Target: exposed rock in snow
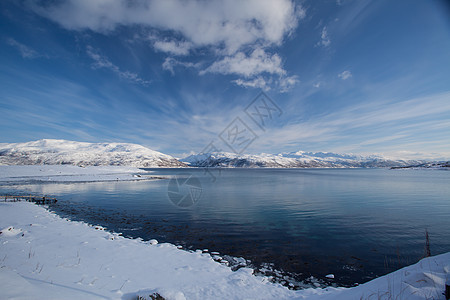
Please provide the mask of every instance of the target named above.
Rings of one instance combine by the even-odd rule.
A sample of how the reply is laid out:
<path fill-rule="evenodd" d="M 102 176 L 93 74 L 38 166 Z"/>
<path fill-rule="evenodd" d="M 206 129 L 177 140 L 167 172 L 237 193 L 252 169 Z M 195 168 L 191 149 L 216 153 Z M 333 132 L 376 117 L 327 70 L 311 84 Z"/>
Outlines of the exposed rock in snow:
<path fill-rule="evenodd" d="M 187 166 L 171 156 L 155 151 L 140 145 L 127 143 L 91 143 L 62 140 L 45 139 L 36 141 L 23 143 L 0 143 L 0 165 L 65 165 L 88 166 L 122 166 L 145 167 L 183 167 Z"/>
<path fill-rule="evenodd" d="M 19 234 L 22 234 L 22 229 L 17 229 L 13 227 L 9 226 L 11 227 L 4 228 L 4 229 L 0 231 L 0 235 L 3 237 L 10 237 L 15 236 Z"/>

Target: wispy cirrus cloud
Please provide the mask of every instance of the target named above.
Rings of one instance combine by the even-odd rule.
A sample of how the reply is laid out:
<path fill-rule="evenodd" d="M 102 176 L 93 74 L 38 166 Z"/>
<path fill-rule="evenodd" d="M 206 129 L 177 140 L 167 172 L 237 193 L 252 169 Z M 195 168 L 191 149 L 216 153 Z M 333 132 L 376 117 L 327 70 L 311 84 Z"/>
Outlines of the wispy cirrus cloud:
<path fill-rule="evenodd" d="M 430 152 L 441 148 L 443 152 L 433 154 L 435 158 L 449 157 L 450 139 L 442 144 L 442 137 L 450 131 L 450 123 L 446 117 L 450 112 L 450 91 L 425 97 L 414 98 L 401 101 L 389 101 L 377 99 L 360 105 L 344 108 L 337 111 L 303 121 L 272 128 L 255 143 L 255 147 L 269 149 L 275 145 L 289 146 L 326 143 L 331 148 L 345 152 L 363 152 L 368 149 L 372 151 L 387 152 L 415 151 L 419 153 L 429 148 Z M 416 141 L 420 138 L 420 143 Z"/>
<path fill-rule="evenodd" d="M 322 28 L 320 40 L 317 44 L 319 46 L 328 47 L 331 43 L 327 29 L 327 26 L 325 26 Z"/>
<path fill-rule="evenodd" d="M 22 57 L 28 59 L 32 59 L 42 57 L 47 57 L 38 53 L 38 52 L 31 48 L 23 44 L 12 38 L 8 38 L 6 41 L 8 45 L 9 45 L 15 48 L 18 50 Z"/>
<path fill-rule="evenodd" d="M 352 77 L 352 73 L 348 70 L 346 70 L 342 72 L 337 75 L 340 79 L 345 80 L 346 80 Z"/>
<path fill-rule="evenodd" d="M 180 66 L 186 68 L 193 68 L 197 69 L 200 68 L 201 64 L 202 63 L 195 63 L 183 61 L 178 60 L 172 57 L 167 57 L 163 63 L 162 65 L 163 69 L 168 71 L 172 73 L 173 76 L 175 73 L 175 67 Z"/>
<path fill-rule="evenodd" d="M 232 82 L 239 86 L 257 88 L 262 90 L 267 91 L 271 90 L 271 86 L 276 86 L 282 94 L 291 90 L 299 81 L 298 76 L 294 75 L 290 76 L 281 75 L 279 78 L 259 76 L 251 79 L 241 79 L 233 80 Z"/>
<path fill-rule="evenodd" d="M 143 86 L 150 84 L 150 81 L 141 78 L 138 74 L 128 71 L 122 71 L 118 66 L 114 64 L 106 57 L 102 55 L 96 50 L 92 46 L 87 46 L 86 51 L 87 55 L 95 62 L 92 64 L 92 68 L 97 69 L 105 68 L 110 70 L 116 74 L 121 78 L 138 84 L 145 85 Z"/>
<path fill-rule="evenodd" d="M 286 72 L 283 68 L 281 59 L 278 54 L 269 54 L 264 50 L 260 48 L 254 50 L 248 55 L 242 52 L 239 52 L 232 56 L 227 56 L 221 60 L 215 62 L 206 69 L 201 71 L 200 75 L 208 73 L 235 74 L 246 77 L 250 77 L 264 73 L 280 75 L 284 75 Z"/>

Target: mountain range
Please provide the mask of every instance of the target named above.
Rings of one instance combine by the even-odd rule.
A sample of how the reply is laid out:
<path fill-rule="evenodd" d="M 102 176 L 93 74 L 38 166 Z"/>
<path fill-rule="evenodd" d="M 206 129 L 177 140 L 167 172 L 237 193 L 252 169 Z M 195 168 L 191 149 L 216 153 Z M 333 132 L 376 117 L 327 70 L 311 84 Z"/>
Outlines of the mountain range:
<path fill-rule="evenodd" d="M 435 169 L 450 170 L 450 161 L 446 161 L 442 162 L 429 162 L 416 165 L 402 166 L 397 166 L 391 168 L 393 169 Z"/>
<path fill-rule="evenodd" d="M 82 166 L 104 166 L 108 165 L 142 167 L 240 167 L 255 168 L 259 167 L 280 168 L 356 168 L 403 167 L 423 165 L 431 162 L 423 160 L 392 160 L 379 155 L 372 155 L 366 156 L 351 154 L 341 154 L 326 152 L 288 152 L 277 154 L 242 155 L 224 152 L 206 153 L 191 155 L 179 160 L 173 157 L 137 144 L 125 143 L 92 143 L 50 139 L 45 139 L 36 141 L 21 143 L 0 143 L 0 165 L 59 165 L 64 164 Z"/>
<path fill-rule="evenodd" d="M 368 168 L 391 167 L 405 167 L 411 165 L 415 165 L 425 163 L 421 160 L 393 160 L 377 155 L 364 156 L 351 154 L 341 154 L 326 152 L 307 152 L 300 151 L 296 152 L 292 152 L 276 154 L 244 155 L 239 155 L 232 153 L 221 152 L 211 153 L 203 153 L 186 157 L 182 161 L 194 167 L 258 167 L 281 168 Z"/>

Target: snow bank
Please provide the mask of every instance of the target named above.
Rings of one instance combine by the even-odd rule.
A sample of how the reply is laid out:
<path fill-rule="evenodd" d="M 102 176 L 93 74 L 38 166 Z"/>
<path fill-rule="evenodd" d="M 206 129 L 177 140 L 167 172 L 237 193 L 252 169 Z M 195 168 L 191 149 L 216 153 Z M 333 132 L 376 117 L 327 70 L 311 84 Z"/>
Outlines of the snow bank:
<path fill-rule="evenodd" d="M 444 299 L 445 282 L 450 280 L 450 252 L 444 254 L 423 259 L 417 263 L 353 288 L 346 289 L 333 295 L 324 295 L 320 297 L 314 297 L 310 299 L 330 300 L 341 299 L 387 300 L 394 299 L 409 300 L 436 299 Z"/>
<path fill-rule="evenodd" d="M 16 203 L 0 203 L 0 227 L 3 231 L 0 235 L 0 299 L 136 299 L 138 295 L 147 297 L 155 292 L 168 299 L 361 299 L 442 299 L 443 286 L 450 269 L 450 253 L 425 259 L 414 265 L 352 289 L 334 288 L 293 291 L 279 285 L 268 282 L 267 278 L 253 276 L 251 269 L 243 268 L 233 273 L 229 268 L 214 261 L 209 254 L 198 251 L 193 253 L 177 249 L 175 245 L 144 242 L 138 239 L 127 239 L 96 226 L 90 226 L 84 223 L 69 221 L 31 203 L 20 202 Z"/>
<path fill-rule="evenodd" d="M 151 172 L 142 170 L 134 167 L 112 166 L 93 166 L 81 167 L 69 165 L 22 165 L 20 166 L 0 166 L 0 182 L 36 181 L 47 182 L 84 182 L 107 181 L 116 181 L 137 180 L 152 179 Z"/>

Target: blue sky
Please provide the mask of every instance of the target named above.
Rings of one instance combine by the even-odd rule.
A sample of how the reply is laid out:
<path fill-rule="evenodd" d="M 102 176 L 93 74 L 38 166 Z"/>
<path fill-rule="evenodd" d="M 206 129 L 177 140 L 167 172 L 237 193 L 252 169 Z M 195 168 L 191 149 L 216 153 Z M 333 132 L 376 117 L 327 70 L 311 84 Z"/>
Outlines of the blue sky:
<path fill-rule="evenodd" d="M 233 127 L 237 118 L 253 132 L 255 140 L 245 148 L 245 153 L 273 153 L 297 151 L 321 151 L 383 154 L 392 157 L 450 159 L 450 6 L 444 1 L 407 0 L 401 1 L 286 1 L 132 1 L 112 0 L 8 1 L 0 1 L 0 111 L 0 142 L 20 142 L 48 138 L 93 142 L 128 142 L 141 144 L 162 152 L 178 156 L 201 151 L 211 142 L 221 150 L 231 152 L 223 133 Z M 262 129 L 244 111 L 262 91 L 282 110 L 268 116 Z"/>

